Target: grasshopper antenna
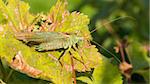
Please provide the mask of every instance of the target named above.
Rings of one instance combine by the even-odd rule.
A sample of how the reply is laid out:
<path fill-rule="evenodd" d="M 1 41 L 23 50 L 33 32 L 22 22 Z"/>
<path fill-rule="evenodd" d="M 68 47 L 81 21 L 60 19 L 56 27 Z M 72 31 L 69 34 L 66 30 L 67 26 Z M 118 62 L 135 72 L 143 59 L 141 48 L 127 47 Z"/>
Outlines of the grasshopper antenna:
<path fill-rule="evenodd" d="M 89 33 L 92 33 L 96 31 L 96 30 L 106 25 L 118 20 L 125 18 L 129 18 L 133 20 L 134 20 L 136 19 L 130 16 L 122 16 L 124 17 L 119 17 L 115 19 L 111 20 L 108 22 L 103 24 L 98 28 L 96 28 Z M 111 55 L 120 63 L 122 62 L 112 53 L 106 49 L 98 43 L 96 41 L 92 41 L 92 42 L 107 52 Z"/>
<path fill-rule="evenodd" d="M 99 44 L 95 41 L 92 41 L 92 42 L 104 50 L 111 55 L 120 63 L 122 62 L 112 53 Z"/>
<path fill-rule="evenodd" d="M 130 16 L 122 16 L 124 17 L 119 17 L 115 19 L 111 20 L 110 21 L 106 23 L 101 25 L 99 28 L 95 28 L 95 29 L 90 32 L 92 33 L 96 31 L 96 30 L 106 25 L 118 20 L 125 18 L 129 18 L 134 20 L 136 19 Z"/>

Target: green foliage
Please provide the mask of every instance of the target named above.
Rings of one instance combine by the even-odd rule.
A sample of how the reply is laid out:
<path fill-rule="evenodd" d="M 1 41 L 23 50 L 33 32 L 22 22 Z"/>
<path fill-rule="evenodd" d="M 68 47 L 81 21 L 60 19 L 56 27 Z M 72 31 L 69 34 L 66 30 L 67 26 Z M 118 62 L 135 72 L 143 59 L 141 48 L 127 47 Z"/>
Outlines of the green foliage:
<path fill-rule="evenodd" d="M 85 5 L 87 6 L 82 7 L 81 12 L 85 13 L 87 15 L 91 18 L 97 13 L 97 9 L 89 5 Z"/>
<path fill-rule="evenodd" d="M 95 84 L 122 84 L 122 77 L 119 70 L 118 70 L 117 66 L 111 64 L 111 62 L 110 64 L 108 60 L 104 60 L 106 61 L 102 61 L 104 62 L 96 68 L 95 69 L 93 73 L 94 83 Z"/>
<path fill-rule="evenodd" d="M 142 81 L 143 79 L 148 83 L 150 83 L 146 80 L 149 79 L 148 74 L 149 68 L 147 68 L 149 65 L 149 46 L 150 48 L 149 41 L 149 18 L 148 20 L 149 14 L 149 1 L 147 0 L 134 0 L 130 1 L 126 0 L 95 0 L 97 1 L 91 0 L 83 0 L 73 9 L 70 10 L 76 10 L 81 11 L 85 14 L 92 15 L 91 20 L 91 22 L 89 26 L 91 31 L 92 30 L 95 28 L 98 28 L 96 32 L 92 33 L 93 39 L 93 40 L 97 42 L 112 52 L 120 58 L 121 58 L 121 54 L 120 52 L 116 53 L 114 47 L 118 46 L 117 45 L 116 41 L 118 41 L 118 38 L 124 42 L 125 42 L 125 47 L 124 45 L 125 52 L 124 50 L 125 57 L 124 57 L 129 64 L 130 62 L 133 66 L 133 70 L 131 74 L 130 72 L 131 77 L 130 81 L 132 84 L 133 78 L 132 80 L 132 75 L 135 73 L 139 74 L 142 78 L 137 78 L 140 76 L 136 76 L 133 80 L 137 82 L 135 83 L 144 83 L 146 82 Z M 127 18 L 121 19 L 113 22 L 104 26 L 101 26 L 104 24 L 110 21 L 111 20 L 113 20 L 118 17 L 123 17 L 126 16 L 130 16 L 134 18 L 135 20 Z M 108 57 L 113 57 L 103 50 L 104 49 L 99 48 L 100 52 L 105 56 Z M 93 12 L 89 12 L 90 9 L 91 11 L 91 7 Z M 96 13 L 94 11 L 95 9 L 97 10 Z M 76 0 L 71 0 L 72 2 Z M 129 41 L 133 40 L 132 41 L 132 42 Z M 140 74 L 143 73 L 145 74 Z M 85 7 L 85 11 L 84 9 Z M 113 34 L 112 32 L 113 30 Z"/>
<path fill-rule="evenodd" d="M 71 64 L 70 55 L 68 52 L 62 57 L 60 61 L 63 63 L 64 67 L 61 66 L 57 59 L 58 59 L 62 52 L 55 51 L 47 52 L 39 52 L 35 51 L 34 47 L 30 47 L 26 45 L 20 41 L 15 38 L 14 34 L 21 33 L 21 31 L 26 31 L 36 16 L 31 15 L 29 12 L 29 6 L 25 3 L 21 1 L 17 0 L 10 0 L 7 6 L 4 4 L 2 0 L 0 0 L 0 5 L 1 3 L 0 9 L 2 9 L 3 13 L 3 14 L 8 16 L 8 20 L 10 24 L 1 25 L 1 26 L 4 30 L 0 32 L 0 54 L 1 58 L 5 59 L 8 65 L 12 68 L 18 71 L 26 74 L 31 77 L 36 78 L 38 78 L 46 80 L 51 81 L 57 84 L 61 84 L 63 83 L 65 84 L 72 83 L 72 79 Z M 76 12 L 70 13 L 66 10 L 66 2 L 60 1 L 58 0 L 58 1 L 55 6 L 52 7 L 50 11 L 47 15 L 51 17 L 54 25 L 55 24 L 54 30 L 52 31 L 58 32 L 73 33 L 77 31 L 79 36 L 81 36 L 86 39 L 79 43 L 79 47 L 77 51 L 74 51 L 72 48 L 70 51 L 74 57 L 74 64 L 75 70 L 80 71 L 90 71 L 92 67 L 93 68 L 94 68 L 100 64 L 103 59 L 101 57 L 94 45 L 92 45 L 87 41 L 91 39 L 90 34 L 88 30 L 88 26 L 89 20 L 87 16 Z M 47 29 L 43 31 L 49 31 L 49 29 Z M 79 61 L 79 60 L 83 61 L 83 63 Z M 12 80 L 8 81 L 6 82 L 12 82 L 10 81 Z M 16 77 L 14 76 L 12 75 L 12 77 Z M 29 18 L 31 19 L 26 19 Z"/>
<path fill-rule="evenodd" d="M 35 28 L 31 27 L 33 20 L 39 15 L 41 15 L 52 20 L 52 25 L 46 27 L 44 31 L 62 32 L 63 33 L 76 34 L 80 37 L 84 37 L 84 41 L 80 42 L 77 52 L 72 49 L 70 51 L 72 52 L 73 56 L 82 61 L 81 56 L 83 57 L 85 65 L 88 67 L 86 70 L 91 71 L 91 67 L 95 69 L 93 74 L 91 73 L 89 74 L 94 76 L 93 78 L 89 77 L 85 71 L 85 67 L 80 61 L 74 60 L 76 69 L 80 75 L 80 71 L 87 75 L 78 76 L 77 77 L 77 84 L 92 84 L 94 83 L 101 84 L 105 83 L 118 84 L 122 83 L 123 78 L 115 65 L 110 64 L 108 60 L 102 58 L 95 46 L 90 44 L 88 41 L 93 40 L 88 29 L 88 24 L 91 30 L 98 27 L 97 32 L 92 33 L 93 39 L 101 44 L 112 52 L 120 58 L 121 57 L 120 53 L 115 54 L 114 48 L 117 44 L 118 39 L 125 40 L 129 43 L 125 51 L 125 55 L 126 61 L 130 61 L 133 66 L 133 71 L 128 75 L 131 75 L 131 79 L 130 79 L 132 83 L 149 83 L 149 57 L 147 56 L 149 51 L 149 46 L 148 42 L 149 37 L 148 16 L 148 0 L 134 0 L 130 1 L 124 0 L 95 0 L 97 1 L 89 0 L 68 0 L 68 4 L 60 0 L 56 4 L 56 0 L 22 0 L 24 1 L 16 0 L 9 0 L 7 3 L 7 0 L 0 0 L 0 57 L 2 61 L 5 60 L 7 61 L 0 66 L 0 83 L 6 82 L 6 83 L 15 84 L 17 83 L 22 84 L 30 83 L 37 84 L 46 84 L 51 82 L 58 84 L 72 84 L 72 76 L 70 59 L 70 55 L 71 54 L 67 53 L 59 60 L 66 66 L 62 68 L 60 64 L 57 60 L 63 51 L 59 52 L 58 51 L 42 52 L 36 52 L 34 46 L 30 47 L 24 44 L 23 42 L 16 40 L 14 34 L 20 34 L 17 32 L 27 31 L 33 28 L 37 31 L 42 31 Z M 38 70 L 42 71 L 42 73 L 35 76 L 27 71 L 19 69 L 19 67 L 13 67 L 12 64 L 13 60 L 16 55 L 21 55 L 21 60 L 25 64 L 22 64 L 34 69 L 35 71 Z M 136 19 L 135 20 L 129 19 L 123 19 L 116 21 L 112 22 L 112 23 L 102 27 L 102 24 L 106 23 L 119 17 L 123 17 L 125 16 L 130 16 Z M 99 48 L 100 52 L 107 57 L 112 57 L 109 53 Z M 67 8 L 71 11 L 75 10 L 83 12 L 84 14 L 76 12 L 68 12 Z M 136 74 L 140 75 L 136 76 L 137 79 L 132 79 L 132 75 Z M 16 69 L 12 73 L 9 78 L 9 71 Z M 89 25 L 89 16 L 91 20 Z M 13 69 L 9 69 L 10 65 Z M 138 79 L 138 77 L 141 76 L 142 78 Z M 6 80 L 8 76 L 9 80 L 7 81 Z M 20 52 L 22 54 L 17 54 Z M 5 4 L 2 2 L 5 1 Z M 42 81 L 47 80 L 49 81 Z M 116 80 L 113 79 L 116 78 Z"/>
<path fill-rule="evenodd" d="M 7 22 L 7 21 L 2 12 L 0 10 L 0 23 L 3 24 Z"/>
<path fill-rule="evenodd" d="M 4 77 L 0 77 L 1 79 L 2 78 L 2 80 L 0 79 L 0 84 L 2 83 L 3 84 L 4 80 L 6 82 L 4 83 L 15 84 L 19 84 L 17 83 L 22 84 L 30 84 L 28 83 L 33 84 L 46 84 L 51 82 L 48 81 L 37 79 L 32 78 L 26 75 L 14 70 L 10 68 L 9 67 L 7 64 L 6 60 L 2 59 L 0 62 L 3 66 L 2 65 L 0 70 L 1 72 L 3 68 L 3 73 L 1 74 L 0 72 L 1 76 L 4 75 L 2 76 Z M 3 82 L 1 81 L 3 80 Z"/>
<path fill-rule="evenodd" d="M 45 1 L 37 0 L 31 0 L 33 1 L 27 0 L 22 0 L 28 2 L 31 7 L 30 6 L 30 11 L 35 14 L 41 12 L 47 13 L 45 12 L 49 11 L 50 8 L 55 4 L 57 0 L 43 0 Z"/>
<path fill-rule="evenodd" d="M 91 22 L 89 26 L 90 28 L 90 30 L 92 30 L 97 27 L 97 31 L 93 33 L 92 32 L 93 40 L 97 42 L 107 49 L 115 54 L 119 58 L 121 58 L 121 54 L 120 52 L 116 53 L 115 50 L 117 46 L 118 38 L 124 43 L 125 43 L 124 49 L 124 53 L 126 61 L 132 65 L 133 65 L 133 71 L 130 71 L 133 73 L 130 73 L 131 77 L 130 81 L 132 84 L 132 80 L 133 81 L 137 83 L 149 83 L 147 80 L 149 79 L 148 74 L 149 68 L 149 47 L 150 49 L 149 40 L 149 18 L 148 20 L 149 14 L 149 1 L 147 0 L 134 0 L 130 1 L 126 0 L 95 0 L 97 1 L 89 0 L 82 0 L 75 8 L 70 11 L 77 10 L 89 15 L 93 14 L 93 12 L 91 12 L 83 10 L 86 6 L 90 6 L 89 11 L 92 7 L 93 11 L 94 11 L 95 8 L 97 10 L 95 14 L 90 17 L 91 18 Z M 119 17 L 122 17 L 126 16 L 130 16 L 134 18 L 134 20 L 129 18 L 126 18 L 111 22 L 111 23 L 104 26 L 101 26 L 109 21 Z M 100 51 L 104 56 L 109 57 L 113 57 L 103 50 L 104 49 L 99 48 Z M 139 75 L 133 78 L 132 79 L 132 75 L 135 73 Z M 141 76 L 141 78 L 138 77 Z"/>
<path fill-rule="evenodd" d="M 136 42 L 133 43 L 127 47 L 127 50 L 130 57 L 129 57 L 131 61 L 132 65 L 133 63 L 134 70 L 145 69 L 143 68 L 149 67 L 150 60 L 148 56 L 147 55 L 148 52 L 147 51 L 140 43 Z M 133 52 L 135 53 L 132 53 Z"/>
<path fill-rule="evenodd" d="M 100 66 L 96 67 L 92 75 L 93 79 L 92 77 L 92 81 L 90 78 L 86 77 L 83 76 L 78 78 L 78 80 L 80 80 L 86 83 L 91 84 L 122 84 L 122 77 L 119 70 L 118 69 L 116 65 L 112 65 L 108 59 L 104 58 L 102 58 L 106 60 L 102 60 L 102 63 L 98 65 Z"/>
<path fill-rule="evenodd" d="M 147 83 L 148 81 L 149 83 L 149 73 L 148 75 L 149 71 L 149 67 L 148 69 L 150 62 L 150 60 L 148 56 L 147 55 L 148 52 L 145 47 L 143 47 L 139 42 L 135 42 L 133 43 L 127 47 L 127 50 L 130 57 L 129 57 L 131 61 L 131 62 L 133 65 L 133 73 L 136 73 L 142 76 L 143 76 L 143 77 Z M 136 84 L 136 81 L 135 82 Z"/>

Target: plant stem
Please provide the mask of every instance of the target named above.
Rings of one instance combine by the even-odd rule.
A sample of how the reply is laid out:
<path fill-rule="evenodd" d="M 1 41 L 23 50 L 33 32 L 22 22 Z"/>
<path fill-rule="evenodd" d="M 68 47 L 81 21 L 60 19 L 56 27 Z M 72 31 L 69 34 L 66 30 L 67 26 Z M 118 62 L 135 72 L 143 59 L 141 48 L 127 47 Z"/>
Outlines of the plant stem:
<path fill-rule="evenodd" d="M 124 48 L 121 42 L 119 41 L 117 42 L 118 44 L 121 55 L 122 62 L 125 62 L 125 57 L 123 49 Z"/>
<path fill-rule="evenodd" d="M 73 56 L 69 50 L 69 52 L 71 57 L 69 58 L 71 58 L 71 62 L 72 74 L 74 84 L 78 84 L 76 82 L 76 75 L 74 66 L 73 57 Z"/>
<path fill-rule="evenodd" d="M 0 72 L 2 76 L 2 78 L 5 78 L 6 74 L 3 66 L 2 59 L 1 57 L 0 59 L 0 66 L 1 70 L 0 68 L 1 72 Z"/>
<path fill-rule="evenodd" d="M 13 70 L 11 69 L 7 77 L 6 78 L 5 82 L 9 82 L 8 81 L 11 76 L 13 72 Z"/>

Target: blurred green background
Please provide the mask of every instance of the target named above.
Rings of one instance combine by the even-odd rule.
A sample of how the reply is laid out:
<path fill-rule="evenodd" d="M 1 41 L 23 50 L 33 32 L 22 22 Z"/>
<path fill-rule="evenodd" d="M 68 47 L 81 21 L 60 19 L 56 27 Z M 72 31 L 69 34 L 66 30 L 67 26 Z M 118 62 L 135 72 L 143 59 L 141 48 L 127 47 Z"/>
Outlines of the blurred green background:
<path fill-rule="evenodd" d="M 89 16 L 90 20 L 89 29 L 91 31 L 96 28 L 98 30 L 92 33 L 93 40 L 97 42 L 105 48 L 116 55 L 121 61 L 122 59 L 120 53 L 116 53 L 114 47 L 117 47 L 118 43 L 117 44 L 118 40 L 123 46 L 122 46 L 124 54 L 125 61 L 132 64 L 133 65 L 133 69 L 131 74 L 131 83 L 140 83 L 145 84 L 149 82 L 149 76 L 148 74 L 150 66 L 149 67 L 150 60 L 149 56 L 150 57 L 149 53 L 150 49 L 149 40 L 149 0 L 68 0 L 68 8 L 70 12 L 74 11 L 78 11 L 83 13 Z M 25 2 L 29 3 L 30 7 L 30 12 L 34 14 L 41 13 L 39 12 L 44 12 L 44 13 L 48 12 L 51 7 L 55 4 L 57 0 L 24 0 Z M 102 54 L 107 57 L 110 58 L 112 57 L 109 53 L 97 46 Z M 126 17 L 115 21 L 111 22 L 110 21 L 114 20 L 119 17 L 125 17 Z M 101 25 L 106 24 L 105 27 Z M 30 79 L 33 80 L 38 81 L 35 79 Z M 113 62 L 115 64 L 116 64 L 114 60 Z M 105 23 L 110 23 L 111 24 L 107 24 Z M 131 17 L 127 17 L 125 16 L 129 16 Z"/>

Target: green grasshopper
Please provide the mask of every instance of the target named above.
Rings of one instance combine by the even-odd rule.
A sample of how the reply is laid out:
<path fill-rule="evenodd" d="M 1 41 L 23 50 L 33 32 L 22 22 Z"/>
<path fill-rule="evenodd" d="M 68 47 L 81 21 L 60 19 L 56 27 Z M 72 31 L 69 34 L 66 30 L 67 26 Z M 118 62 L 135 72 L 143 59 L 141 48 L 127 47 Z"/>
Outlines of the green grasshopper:
<path fill-rule="evenodd" d="M 81 41 L 85 38 L 77 36 L 76 34 L 72 34 L 57 32 L 51 32 L 41 31 L 42 26 L 44 28 L 46 27 L 44 26 L 48 27 L 45 25 L 50 25 L 51 23 L 52 22 L 48 21 L 48 19 L 42 17 L 46 17 L 43 15 L 42 16 L 38 16 L 34 21 L 38 20 L 36 21 L 38 22 L 33 22 L 32 24 L 34 25 L 31 31 L 32 32 L 17 32 L 15 35 L 16 39 L 21 40 L 26 43 L 35 42 L 36 44 L 40 44 L 38 45 L 36 45 L 35 49 L 38 51 L 45 51 L 59 49 L 63 48 L 64 49 L 70 48 L 76 44 L 80 41 Z"/>
<path fill-rule="evenodd" d="M 63 48 L 65 49 L 70 48 L 79 42 L 83 40 L 83 37 L 78 37 L 78 36 L 74 34 L 70 34 L 70 35 L 68 34 L 56 32 L 29 32 L 31 33 L 27 32 L 20 32 L 22 33 L 18 33 L 17 32 L 16 37 L 18 40 L 22 40 L 27 43 L 30 42 L 35 42 L 39 44 L 40 45 L 38 45 L 34 48 L 38 51 L 45 51 L 58 49 Z"/>

